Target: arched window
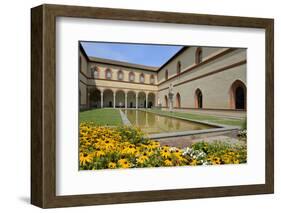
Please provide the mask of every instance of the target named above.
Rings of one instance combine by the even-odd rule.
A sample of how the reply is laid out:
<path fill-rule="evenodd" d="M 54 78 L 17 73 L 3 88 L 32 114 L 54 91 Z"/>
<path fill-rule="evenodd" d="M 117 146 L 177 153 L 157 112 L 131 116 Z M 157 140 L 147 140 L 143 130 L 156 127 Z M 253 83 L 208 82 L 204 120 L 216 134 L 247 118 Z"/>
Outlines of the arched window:
<path fill-rule="evenodd" d="M 177 93 L 176 96 L 176 108 L 181 108 L 181 97 L 179 93 Z"/>
<path fill-rule="evenodd" d="M 107 69 L 105 73 L 106 80 L 107 79 L 111 79 L 112 77 L 112 71 L 109 69 Z"/>
<path fill-rule="evenodd" d="M 236 109 L 245 110 L 246 108 L 246 88 L 245 84 L 241 81 L 240 80 L 235 80 L 231 86 L 230 91 L 230 108 L 232 109 Z"/>
<path fill-rule="evenodd" d="M 195 108 L 203 108 L 203 97 L 202 93 L 200 89 L 197 89 L 195 92 Z"/>
<path fill-rule="evenodd" d="M 124 76 L 124 74 L 122 70 L 119 70 L 118 73 L 118 80 L 123 80 Z"/>
<path fill-rule="evenodd" d="M 181 63 L 182 62 L 178 61 L 177 66 L 177 73 L 178 75 L 181 71 Z"/>
<path fill-rule="evenodd" d="M 145 79 L 143 72 L 140 76 L 140 79 L 139 79 L 141 83 L 144 83 Z"/>
<path fill-rule="evenodd" d="M 155 79 L 154 75 L 151 75 L 150 78 L 150 84 L 154 84 L 155 83 Z"/>
<path fill-rule="evenodd" d="M 166 70 L 165 73 L 165 80 L 168 80 L 168 70 Z"/>
<path fill-rule="evenodd" d="M 165 94 L 164 100 L 165 98 L 165 107 L 168 107 L 168 98 Z"/>
<path fill-rule="evenodd" d="M 97 67 L 95 66 L 93 67 L 91 67 L 91 77 L 96 79 L 99 78 L 99 72 Z"/>
<path fill-rule="evenodd" d="M 132 72 L 130 72 L 129 75 L 129 81 L 133 82 L 134 80 L 135 82 L 135 74 Z"/>
<path fill-rule="evenodd" d="M 203 55 L 202 57 L 203 54 L 202 53 L 202 48 L 200 47 L 196 49 L 195 61 L 197 65 L 198 64 L 202 62 Z"/>

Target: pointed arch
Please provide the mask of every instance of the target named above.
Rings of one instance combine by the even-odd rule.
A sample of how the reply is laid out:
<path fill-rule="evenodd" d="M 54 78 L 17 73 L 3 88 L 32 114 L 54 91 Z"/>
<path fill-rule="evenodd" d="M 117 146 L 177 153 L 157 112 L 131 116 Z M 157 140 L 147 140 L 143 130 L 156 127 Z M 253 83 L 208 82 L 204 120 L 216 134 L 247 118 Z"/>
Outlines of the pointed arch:
<path fill-rule="evenodd" d="M 195 108 L 196 108 L 200 109 L 203 108 L 203 96 L 202 92 L 198 87 L 195 92 Z"/>
<path fill-rule="evenodd" d="M 247 105 L 246 100 L 247 100 L 247 96 L 246 85 L 240 80 L 235 80 L 232 84 L 230 88 L 229 94 L 230 98 L 230 108 L 233 109 L 242 110 L 246 110 Z"/>
<path fill-rule="evenodd" d="M 179 93 L 177 93 L 176 96 L 176 108 L 181 108 L 181 97 Z"/>
<path fill-rule="evenodd" d="M 168 106 L 168 98 L 166 94 L 164 98 L 165 104 L 166 109 Z"/>

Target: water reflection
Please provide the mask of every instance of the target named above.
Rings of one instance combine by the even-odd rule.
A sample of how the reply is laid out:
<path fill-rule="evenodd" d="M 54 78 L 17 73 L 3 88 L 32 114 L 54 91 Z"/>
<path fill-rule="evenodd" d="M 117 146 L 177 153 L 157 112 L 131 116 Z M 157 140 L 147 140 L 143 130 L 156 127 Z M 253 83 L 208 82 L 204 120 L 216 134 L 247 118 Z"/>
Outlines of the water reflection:
<path fill-rule="evenodd" d="M 213 128 L 213 127 L 206 125 L 188 121 L 168 117 L 159 115 L 153 113 L 136 110 L 123 110 L 124 112 L 127 116 L 132 125 L 136 126 L 140 128 L 145 132 L 149 134 L 159 133 L 164 132 L 173 132 L 182 131 L 197 130 Z"/>

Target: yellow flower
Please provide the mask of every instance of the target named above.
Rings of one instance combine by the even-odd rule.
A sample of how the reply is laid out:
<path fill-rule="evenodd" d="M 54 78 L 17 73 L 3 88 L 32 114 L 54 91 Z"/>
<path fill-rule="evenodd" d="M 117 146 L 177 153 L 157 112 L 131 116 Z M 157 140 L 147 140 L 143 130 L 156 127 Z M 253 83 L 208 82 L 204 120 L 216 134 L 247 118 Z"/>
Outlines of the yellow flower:
<path fill-rule="evenodd" d="M 128 161 L 127 159 L 120 159 L 119 161 L 118 159 L 118 164 L 123 168 L 129 168 L 131 165 Z"/>
<path fill-rule="evenodd" d="M 140 148 L 145 149 L 145 150 L 149 148 L 149 145 L 143 144 L 142 145 L 141 143 Z"/>
<path fill-rule="evenodd" d="M 234 164 L 239 164 L 240 163 L 238 159 L 236 159 L 235 161 L 234 159 Z"/>
<path fill-rule="evenodd" d="M 170 159 L 166 159 L 164 162 L 165 165 L 168 166 L 172 166 L 173 164 L 171 160 Z"/>
<path fill-rule="evenodd" d="M 232 155 L 236 154 L 232 151 L 231 151 L 227 154 Z"/>
<path fill-rule="evenodd" d="M 220 159 L 219 157 L 214 157 L 212 161 L 212 164 L 215 165 L 221 164 Z"/>
<path fill-rule="evenodd" d="M 113 144 L 110 140 L 106 140 L 103 145 L 104 145 L 104 146 L 106 150 L 111 149 L 115 146 Z"/>
<path fill-rule="evenodd" d="M 144 155 L 137 158 L 137 163 L 142 164 L 146 161 L 148 160 L 148 156 L 146 155 Z"/>
<path fill-rule="evenodd" d="M 228 157 L 223 157 L 223 159 L 222 159 L 225 164 L 230 164 L 231 163 L 231 159 Z"/>
<path fill-rule="evenodd" d="M 86 164 L 91 162 L 92 160 L 92 155 L 87 153 L 80 153 L 80 165 L 84 165 L 82 166 L 86 165 Z"/>
<path fill-rule="evenodd" d="M 177 157 L 177 158 L 181 158 L 182 154 L 182 153 L 183 152 L 178 149 L 176 149 L 173 153 L 173 155 Z"/>
<path fill-rule="evenodd" d="M 137 151 L 136 150 L 135 147 L 133 146 L 135 145 L 130 144 L 130 145 L 124 148 L 121 153 L 124 154 L 130 154 L 128 155 L 133 154 Z"/>
<path fill-rule="evenodd" d="M 95 157 L 98 157 L 105 156 L 105 152 L 99 149 L 97 149 L 94 153 Z"/>
<path fill-rule="evenodd" d="M 115 169 L 117 166 L 117 164 L 113 162 L 111 162 L 108 164 L 108 168 L 113 169 Z"/>
<path fill-rule="evenodd" d="M 150 150 L 146 152 L 148 156 L 150 156 L 154 155 L 155 152 L 152 150 Z"/>
<path fill-rule="evenodd" d="M 170 157 L 171 154 L 170 153 L 167 149 L 163 149 L 160 154 L 161 154 L 162 157 L 166 158 Z"/>
<path fill-rule="evenodd" d="M 190 163 L 191 166 L 196 166 L 197 164 L 197 160 L 196 159 L 192 159 L 192 161 Z"/>
<path fill-rule="evenodd" d="M 175 161 L 176 161 L 176 164 L 179 165 L 180 165 L 187 162 L 187 159 L 183 158 L 185 157 L 179 156 L 178 156 Z"/>
<path fill-rule="evenodd" d="M 195 157 L 192 161 L 192 156 L 187 155 L 183 155 L 184 150 L 179 148 L 168 146 L 161 146 L 159 142 L 147 139 L 144 143 L 138 142 L 141 138 L 146 136 L 139 130 L 131 131 L 130 127 L 125 127 L 121 132 L 118 128 L 114 128 L 97 126 L 93 123 L 87 122 L 81 122 L 80 125 L 79 137 L 80 142 L 79 146 L 80 152 L 80 166 L 90 164 L 92 169 L 120 168 L 140 167 L 144 165 L 149 166 L 172 166 L 195 165 L 202 164 L 201 160 L 195 160 Z M 235 163 L 237 164 L 243 162 L 247 154 L 245 151 L 238 149 L 226 148 L 214 153 L 209 152 L 204 160 L 207 160 L 207 164 L 228 164 Z M 107 162 L 104 168 L 100 168 L 97 164 L 101 159 L 102 156 Z M 206 143 L 202 143 L 199 147 L 208 150 L 210 145 Z M 109 161 L 114 157 L 123 156 L 118 162 L 113 161 Z M 156 159 L 150 162 L 152 165 L 148 164 L 150 158 Z M 134 143 L 131 143 L 131 137 L 133 137 Z M 194 147 L 195 151 L 197 149 L 195 145 Z M 136 165 L 132 163 L 136 161 Z M 129 139 L 123 139 L 127 137 Z"/>
<path fill-rule="evenodd" d="M 160 147 L 160 143 L 155 141 L 153 141 L 149 144 L 152 146 L 150 147 L 154 149 Z"/>

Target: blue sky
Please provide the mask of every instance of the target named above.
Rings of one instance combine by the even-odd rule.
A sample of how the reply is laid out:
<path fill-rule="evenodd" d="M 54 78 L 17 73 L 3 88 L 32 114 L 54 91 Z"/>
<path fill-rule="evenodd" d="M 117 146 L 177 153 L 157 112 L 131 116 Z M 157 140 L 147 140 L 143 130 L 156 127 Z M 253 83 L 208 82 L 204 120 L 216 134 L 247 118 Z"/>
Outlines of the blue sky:
<path fill-rule="evenodd" d="M 159 67 L 163 64 L 184 46 L 159 45 L 136 44 L 120 43 L 115 43 L 93 42 L 81 42 L 82 45 L 87 55 L 90 56 L 115 60 L 122 61 L 130 63 L 140 64 L 148 66 L 152 66 Z"/>

